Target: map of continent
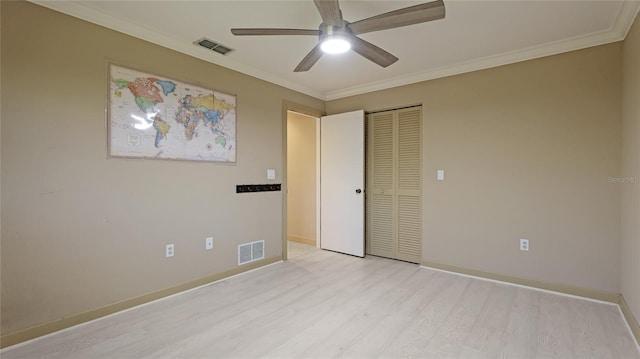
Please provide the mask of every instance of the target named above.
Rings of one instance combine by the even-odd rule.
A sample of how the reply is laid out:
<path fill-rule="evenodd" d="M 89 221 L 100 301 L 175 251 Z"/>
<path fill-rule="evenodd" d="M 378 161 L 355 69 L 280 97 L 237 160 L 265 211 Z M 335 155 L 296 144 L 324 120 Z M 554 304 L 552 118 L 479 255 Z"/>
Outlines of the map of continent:
<path fill-rule="evenodd" d="M 224 127 L 224 123 L 225 117 L 230 111 L 234 110 L 234 106 L 208 95 L 195 97 L 188 95 L 182 99 L 176 119 L 185 129 L 184 135 L 187 140 L 192 140 L 199 125 L 203 125 L 210 129 L 216 136 L 216 143 L 222 146 L 226 146 L 226 135 Z"/>
<path fill-rule="evenodd" d="M 159 158 L 230 162 L 235 162 L 236 122 L 236 101 L 235 96 L 222 93 L 182 82 L 164 78 L 119 66 L 110 65 L 110 105 L 109 109 L 110 127 L 110 154 L 114 156 Z"/>

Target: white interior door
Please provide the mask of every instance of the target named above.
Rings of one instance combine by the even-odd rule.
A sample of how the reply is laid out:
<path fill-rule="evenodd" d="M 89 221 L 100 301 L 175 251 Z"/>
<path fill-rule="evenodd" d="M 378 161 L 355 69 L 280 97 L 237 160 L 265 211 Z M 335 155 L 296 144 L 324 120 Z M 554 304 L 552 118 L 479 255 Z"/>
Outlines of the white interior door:
<path fill-rule="evenodd" d="M 320 205 L 321 209 L 320 228 L 320 244 L 321 248 L 361 257 L 364 257 L 364 111 L 360 110 L 352 112 L 322 117 L 320 123 Z"/>

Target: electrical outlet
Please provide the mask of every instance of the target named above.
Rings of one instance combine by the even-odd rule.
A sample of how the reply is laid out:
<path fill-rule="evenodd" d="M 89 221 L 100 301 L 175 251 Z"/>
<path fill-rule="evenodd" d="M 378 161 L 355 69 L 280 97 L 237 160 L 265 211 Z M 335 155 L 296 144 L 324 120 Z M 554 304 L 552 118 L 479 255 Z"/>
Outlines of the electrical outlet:
<path fill-rule="evenodd" d="M 165 247 L 165 256 L 166 258 L 173 257 L 175 253 L 174 248 L 174 244 L 167 244 Z"/>
<path fill-rule="evenodd" d="M 520 239 L 520 250 L 523 251 L 529 251 L 529 240 L 527 239 Z"/>
<path fill-rule="evenodd" d="M 210 250 L 213 249 L 213 237 L 207 237 L 205 241 L 205 248 L 206 250 Z"/>

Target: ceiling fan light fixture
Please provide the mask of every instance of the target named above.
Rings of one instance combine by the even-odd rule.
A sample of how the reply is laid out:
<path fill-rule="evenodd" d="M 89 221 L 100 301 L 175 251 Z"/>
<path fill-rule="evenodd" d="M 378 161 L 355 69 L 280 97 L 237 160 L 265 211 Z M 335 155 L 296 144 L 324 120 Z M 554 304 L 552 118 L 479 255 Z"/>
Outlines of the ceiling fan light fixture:
<path fill-rule="evenodd" d="M 331 54 L 340 54 L 346 52 L 350 50 L 351 46 L 350 42 L 345 38 L 341 36 L 334 35 L 332 36 L 328 36 L 322 41 L 321 46 L 321 50 L 326 53 Z"/>
<path fill-rule="evenodd" d="M 237 36 L 260 35 L 313 35 L 319 37 L 319 41 L 295 68 L 294 72 L 307 72 L 321 58 L 324 53 L 333 54 L 340 54 L 352 49 L 358 54 L 378 65 L 385 68 L 398 61 L 397 57 L 357 36 L 361 34 L 412 25 L 445 18 L 445 6 L 443 0 L 437 0 L 392 11 L 353 22 L 344 21 L 338 0 L 313 0 L 322 20 L 318 30 L 304 29 L 272 28 L 231 28 L 232 34 Z"/>

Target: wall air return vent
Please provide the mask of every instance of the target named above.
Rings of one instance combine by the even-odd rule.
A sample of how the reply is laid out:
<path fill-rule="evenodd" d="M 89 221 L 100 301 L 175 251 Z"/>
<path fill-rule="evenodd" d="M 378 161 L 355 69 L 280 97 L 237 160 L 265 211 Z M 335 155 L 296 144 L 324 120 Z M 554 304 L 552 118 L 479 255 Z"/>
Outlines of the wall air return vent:
<path fill-rule="evenodd" d="M 194 44 L 208 49 L 214 51 L 223 55 L 225 55 L 233 51 L 234 50 L 226 46 L 220 44 L 204 37 L 194 42 Z"/>
<path fill-rule="evenodd" d="M 240 265 L 252 262 L 259 260 L 264 259 L 264 240 L 260 240 L 262 241 L 257 241 L 238 245 L 238 265 Z"/>

